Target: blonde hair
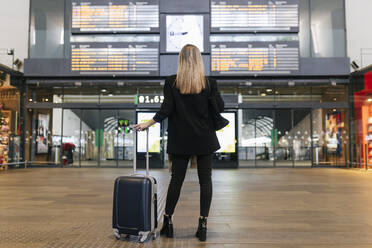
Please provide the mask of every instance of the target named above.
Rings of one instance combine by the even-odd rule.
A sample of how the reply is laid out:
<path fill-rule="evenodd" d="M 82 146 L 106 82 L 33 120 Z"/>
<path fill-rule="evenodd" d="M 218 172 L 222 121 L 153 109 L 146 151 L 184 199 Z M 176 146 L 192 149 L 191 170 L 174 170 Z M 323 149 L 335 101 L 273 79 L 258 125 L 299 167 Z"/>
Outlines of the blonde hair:
<path fill-rule="evenodd" d="M 176 81 L 176 86 L 182 94 L 199 94 L 206 86 L 205 73 L 204 66 L 201 54 L 198 48 L 194 45 L 186 44 L 182 49 L 179 54 L 178 61 L 178 67 Z"/>

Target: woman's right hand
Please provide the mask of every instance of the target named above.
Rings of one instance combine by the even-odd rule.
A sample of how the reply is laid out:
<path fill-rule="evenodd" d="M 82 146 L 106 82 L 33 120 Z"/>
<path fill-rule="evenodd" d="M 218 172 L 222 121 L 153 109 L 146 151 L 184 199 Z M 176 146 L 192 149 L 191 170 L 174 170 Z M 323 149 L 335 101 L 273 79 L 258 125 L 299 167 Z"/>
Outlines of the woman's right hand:
<path fill-rule="evenodd" d="M 139 123 L 135 125 L 134 124 L 134 128 L 138 131 L 141 131 L 146 130 L 149 126 L 147 125 L 147 121 L 146 123 Z"/>
<path fill-rule="evenodd" d="M 139 123 L 135 125 L 134 124 L 134 128 L 138 131 L 143 131 L 150 127 L 151 126 L 156 123 L 152 118 L 151 120 L 150 120 L 147 122 L 143 123 Z"/>

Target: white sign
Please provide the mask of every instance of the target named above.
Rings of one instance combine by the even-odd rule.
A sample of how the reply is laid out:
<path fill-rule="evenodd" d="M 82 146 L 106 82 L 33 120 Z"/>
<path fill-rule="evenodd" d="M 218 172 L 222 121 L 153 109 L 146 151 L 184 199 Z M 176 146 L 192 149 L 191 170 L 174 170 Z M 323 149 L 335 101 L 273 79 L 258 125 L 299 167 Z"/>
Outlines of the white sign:
<path fill-rule="evenodd" d="M 228 120 L 229 120 L 229 124 L 227 126 L 220 130 L 215 133 L 217 133 L 217 137 L 219 141 L 221 148 L 217 151 L 215 152 L 220 153 L 235 153 L 236 151 L 236 147 L 235 126 L 235 113 L 221 113 L 222 116 Z"/>
<path fill-rule="evenodd" d="M 180 51 L 184 45 L 189 44 L 195 45 L 199 48 L 200 52 L 204 51 L 204 39 L 203 17 L 202 15 L 166 15 L 166 51 L 169 52 L 180 52 Z"/>
<path fill-rule="evenodd" d="M 155 124 L 149 128 L 149 152 L 154 153 L 160 153 L 160 123 Z M 141 131 L 143 132 L 136 132 L 138 133 L 137 140 L 137 152 L 146 152 L 146 131 Z M 138 113 L 137 114 L 137 123 L 142 123 L 146 122 L 150 120 L 154 117 L 155 113 L 156 112 L 140 112 Z"/>

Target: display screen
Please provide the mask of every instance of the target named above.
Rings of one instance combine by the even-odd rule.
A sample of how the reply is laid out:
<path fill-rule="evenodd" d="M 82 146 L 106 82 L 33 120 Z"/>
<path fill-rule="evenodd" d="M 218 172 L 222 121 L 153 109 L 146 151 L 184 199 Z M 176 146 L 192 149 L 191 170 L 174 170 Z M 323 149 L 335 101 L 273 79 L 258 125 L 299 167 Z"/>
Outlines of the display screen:
<path fill-rule="evenodd" d="M 39 154 L 44 153 L 48 153 L 48 142 L 49 124 L 49 120 L 50 118 L 48 114 L 38 114 L 38 118 L 37 137 L 37 153 Z"/>
<path fill-rule="evenodd" d="M 154 153 L 160 153 L 160 138 L 161 140 L 160 131 L 160 123 L 156 123 L 150 127 L 149 130 L 149 152 Z M 146 152 L 146 131 L 141 131 L 143 132 L 137 132 L 138 136 L 137 137 L 137 152 Z M 156 112 L 140 112 L 138 113 L 137 114 L 137 123 L 142 123 L 146 122 L 150 120 L 154 117 L 155 113 Z"/>
<path fill-rule="evenodd" d="M 341 155 L 341 129 L 343 125 L 342 126 L 341 119 L 341 113 L 339 112 L 333 112 L 335 113 L 330 113 L 326 114 L 325 118 L 326 122 L 326 135 L 327 151 L 330 152 L 338 154 L 336 155 Z"/>
<path fill-rule="evenodd" d="M 236 148 L 235 123 L 235 113 L 221 113 L 222 116 L 228 120 L 229 120 L 229 124 L 227 126 L 220 130 L 216 132 L 221 148 L 215 152 L 220 153 L 234 153 L 236 152 Z"/>
<path fill-rule="evenodd" d="M 281 1 L 267 0 L 228 0 L 213 0 L 211 3 L 211 32 L 249 32 L 253 31 L 274 32 L 299 32 L 299 0 L 285 0 Z"/>
<path fill-rule="evenodd" d="M 78 43 L 71 43 L 71 71 L 81 74 L 116 74 L 139 75 L 158 75 L 159 67 L 158 63 L 159 49 L 159 43 L 123 42 L 80 42 Z"/>
<path fill-rule="evenodd" d="M 126 0 L 105 1 L 99 0 L 72 0 L 72 33 L 83 33 L 106 32 L 114 33 L 117 32 L 159 32 L 159 0 L 148 0 L 144 1 Z"/>
<path fill-rule="evenodd" d="M 204 17 L 201 15 L 166 15 L 166 52 L 179 52 L 185 44 L 192 44 L 198 47 L 201 52 L 205 51 L 204 50 Z"/>
<path fill-rule="evenodd" d="M 290 74 L 299 70 L 299 44 L 297 35 L 283 37 L 251 35 L 217 35 L 217 37 L 211 37 L 211 71 L 212 75 L 224 75 L 267 74 Z"/>

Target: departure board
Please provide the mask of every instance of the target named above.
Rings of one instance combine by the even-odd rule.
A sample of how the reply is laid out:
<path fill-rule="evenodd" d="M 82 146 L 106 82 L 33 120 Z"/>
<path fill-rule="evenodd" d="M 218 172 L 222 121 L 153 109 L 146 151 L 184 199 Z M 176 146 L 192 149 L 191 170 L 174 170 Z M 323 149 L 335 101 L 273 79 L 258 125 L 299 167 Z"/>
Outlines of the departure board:
<path fill-rule="evenodd" d="M 101 0 L 72 0 L 72 33 L 102 33 L 149 32 L 159 32 L 159 0 L 148 0 L 144 1 L 126 0 L 105 1 Z"/>
<path fill-rule="evenodd" d="M 243 42 L 241 41 L 211 41 L 211 75 L 225 75 L 274 74 L 291 74 L 299 70 L 299 44 L 298 40 L 277 40 L 267 41 L 258 39 L 256 40 Z"/>
<path fill-rule="evenodd" d="M 137 42 L 133 43 L 115 42 L 106 43 L 104 42 L 90 42 L 83 43 L 71 43 L 71 71 L 81 74 L 120 74 L 137 76 L 140 75 L 146 75 L 157 76 L 159 73 L 159 43 L 141 43 Z"/>
<path fill-rule="evenodd" d="M 272 0 L 212 0 L 211 5 L 211 32 L 299 32 L 299 0 L 282 0 L 278 1 Z"/>

